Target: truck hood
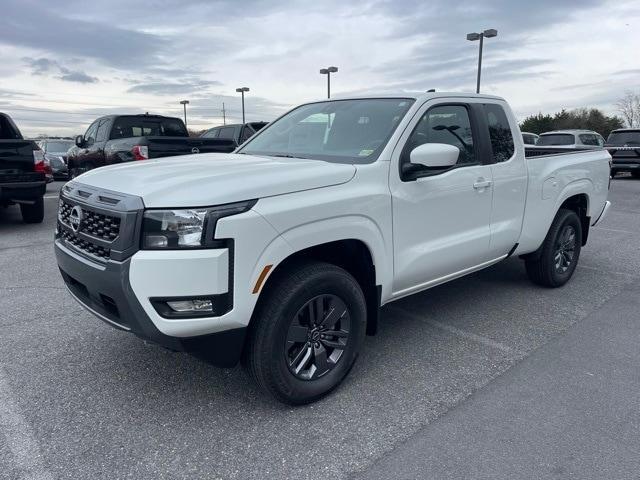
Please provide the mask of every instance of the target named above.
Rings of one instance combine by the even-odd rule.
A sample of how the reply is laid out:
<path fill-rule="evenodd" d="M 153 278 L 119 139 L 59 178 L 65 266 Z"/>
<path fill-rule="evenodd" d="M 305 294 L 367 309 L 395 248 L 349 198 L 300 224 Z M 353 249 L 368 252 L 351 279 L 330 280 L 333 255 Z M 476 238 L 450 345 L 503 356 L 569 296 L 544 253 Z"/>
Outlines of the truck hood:
<path fill-rule="evenodd" d="M 346 183 L 354 176 L 356 170 L 353 165 L 332 163 L 316 160 L 255 156 L 240 154 L 224 154 L 210 153 L 123 163 L 91 170 L 77 178 L 77 182 L 103 189 L 142 197 L 145 206 L 151 208 L 186 207 L 215 205 L 251 199 L 255 199 Z"/>

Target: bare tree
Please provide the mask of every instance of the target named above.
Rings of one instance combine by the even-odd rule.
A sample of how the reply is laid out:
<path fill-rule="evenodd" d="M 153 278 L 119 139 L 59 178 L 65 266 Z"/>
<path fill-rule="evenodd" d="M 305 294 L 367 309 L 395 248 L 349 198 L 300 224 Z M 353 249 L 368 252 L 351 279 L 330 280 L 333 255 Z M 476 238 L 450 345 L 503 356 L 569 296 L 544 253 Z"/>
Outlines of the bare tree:
<path fill-rule="evenodd" d="M 630 91 L 626 91 L 624 97 L 619 100 L 616 104 L 618 110 L 622 115 L 630 128 L 640 126 L 640 95 Z"/>

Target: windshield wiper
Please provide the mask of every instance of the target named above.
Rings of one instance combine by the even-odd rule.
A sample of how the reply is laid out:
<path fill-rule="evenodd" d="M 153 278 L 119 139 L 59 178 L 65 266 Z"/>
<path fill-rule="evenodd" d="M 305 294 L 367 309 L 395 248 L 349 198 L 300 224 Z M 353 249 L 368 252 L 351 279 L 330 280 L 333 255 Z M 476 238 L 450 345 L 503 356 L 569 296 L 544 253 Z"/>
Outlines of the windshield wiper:
<path fill-rule="evenodd" d="M 293 158 L 306 159 L 306 157 L 298 156 L 300 155 L 282 154 L 272 154 L 274 155 L 269 155 L 271 156 L 285 158 Z"/>

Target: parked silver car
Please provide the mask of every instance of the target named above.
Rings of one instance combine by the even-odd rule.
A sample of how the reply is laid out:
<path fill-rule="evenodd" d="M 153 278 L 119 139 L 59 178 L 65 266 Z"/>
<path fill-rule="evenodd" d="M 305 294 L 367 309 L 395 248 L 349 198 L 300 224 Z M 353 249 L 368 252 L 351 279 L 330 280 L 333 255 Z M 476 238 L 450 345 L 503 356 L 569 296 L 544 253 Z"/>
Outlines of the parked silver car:
<path fill-rule="evenodd" d="M 603 147 L 605 143 L 604 139 L 601 135 L 594 131 L 588 130 L 573 129 L 569 130 L 560 130 L 542 133 L 539 137 L 536 146 L 550 146 L 571 149 L 571 148 L 580 149 L 590 149 Z"/>
<path fill-rule="evenodd" d="M 525 145 L 536 145 L 537 141 L 539 137 L 537 134 L 528 132 L 521 132 L 522 134 L 523 141 Z"/>

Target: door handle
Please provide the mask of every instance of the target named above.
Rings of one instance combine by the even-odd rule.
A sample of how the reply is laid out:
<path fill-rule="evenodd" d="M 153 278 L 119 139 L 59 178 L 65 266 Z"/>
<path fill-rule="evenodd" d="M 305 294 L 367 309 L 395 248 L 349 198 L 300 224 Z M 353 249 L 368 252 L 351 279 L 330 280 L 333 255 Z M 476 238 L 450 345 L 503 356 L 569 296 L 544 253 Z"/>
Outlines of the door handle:
<path fill-rule="evenodd" d="M 492 182 L 491 181 L 480 178 L 473 184 L 473 188 L 478 190 L 490 187 Z"/>

